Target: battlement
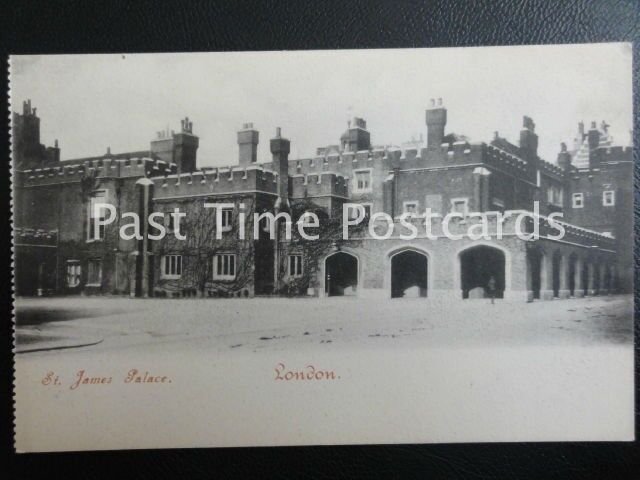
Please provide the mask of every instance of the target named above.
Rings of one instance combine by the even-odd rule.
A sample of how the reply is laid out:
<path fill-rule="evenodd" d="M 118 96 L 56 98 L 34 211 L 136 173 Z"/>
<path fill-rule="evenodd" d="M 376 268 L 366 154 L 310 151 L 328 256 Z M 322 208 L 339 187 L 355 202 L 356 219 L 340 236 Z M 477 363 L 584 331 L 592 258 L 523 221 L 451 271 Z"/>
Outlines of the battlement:
<path fill-rule="evenodd" d="M 188 173 L 164 175 L 150 178 L 154 184 L 154 200 L 173 199 L 179 197 L 218 195 L 224 195 L 261 192 L 275 195 L 277 191 L 277 185 L 278 177 L 277 173 L 260 165 L 252 165 L 245 167 L 230 167 L 208 168 Z"/>
<path fill-rule="evenodd" d="M 527 161 L 513 154 L 494 145 L 489 144 L 485 144 L 484 149 L 484 154 L 483 159 L 486 164 L 505 171 L 508 173 L 521 177 L 525 176 L 528 169 Z"/>
<path fill-rule="evenodd" d="M 140 158 L 122 159 L 104 158 L 102 159 L 87 160 L 81 163 L 66 164 L 61 162 L 54 166 L 20 171 L 16 172 L 23 181 L 23 186 L 42 186 L 78 182 L 89 175 L 98 178 L 116 178 L 139 177 L 172 173 L 176 172 L 176 165 L 159 160 L 148 158 Z"/>
<path fill-rule="evenodd" d="M 418 149 L 414 147 L 405 148 L 404 150 L 395 150 L 389 152 L 390 162 L 392 168 L 399 168 L 403 169 L 431 167 L 446 167 L 460 165 L 466 165 L 480 162 L 482 157 L 482 144 L 478 143 L 472 143 L 465 141 L 457 141 L 441 143 L 438 147 L 434 146 Z"/>
<path fill-rule="evenodd" d="M 363 150 L 355 152 L 331 152 L 326 155 L 317 155 L 310 158 L 294 159 L 290 159 L 288 165 L 289 176 L 307 174 L 333 172 L 344 175 L 349 175 L 352 170 L 362 168 L 371 168 L 374 166 L 382 166 L 383 162 L 387 160 L 386 149 L 376 149 L 374 150 Z"/>
<path fill-rule="evenodd" d="M 564 170 L 560 167 L 556 165 L 543 160 L 539 162 L 540 171 L 548 175 L 559 177 L 560 179 L 564 177 Z"/>
<path fill-rule="evenodd" d="M 590 154 L 595 156 L 595 160 L 594 164 L 599 164 L 617 162 L 632 162 L 632 147 L 626 146 L 601 146 L 591 152 Z"/>
<path fill-rule="evenodd" d="M 441 143 L 440 148 L 441 152 L 447 155 L 448 161 L 455 160 L 460 160 L 467 161 L 472 153 L 479 152 L 481 151 L 481 144 L 475 144 L 465 141 L 457 141 L 450 143 Z M 422 151 L 422 156 L 424 157 L 428 150 L 424 149 Z"/>
<path fill-rule="evenodd" d="M 348 192 L 349 178 L 336 172 L 329 171 L 306 174 L 298 174 L 291 177 L 291 197 L 296 199 L 308 197 L 327 196 L 333 196 L 348 197 Z"/>

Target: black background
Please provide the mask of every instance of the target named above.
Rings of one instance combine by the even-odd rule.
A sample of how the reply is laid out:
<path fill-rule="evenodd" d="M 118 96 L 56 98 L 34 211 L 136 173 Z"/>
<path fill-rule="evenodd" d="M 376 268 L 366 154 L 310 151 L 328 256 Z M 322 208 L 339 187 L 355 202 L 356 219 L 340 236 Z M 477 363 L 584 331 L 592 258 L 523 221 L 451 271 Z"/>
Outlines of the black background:
<path fill-rule="evenodd" d="M 17 0 L 0 6 L 3 73 L 7 72 L 7 55 L 13 53 L 80 53 L 375 48 L 500 45 L 634 41 L 634 144 L 638 146 L 638 43 L 640 31 L 640 4 L 631 0 L 525 1 L 368 1 L 278 2 L 132 1 L 37 1 Z M 13 429 L 10 421 L 2 426 L 3 454 L 11 467 L 10 478 L 131 478 L 152 479 L 175 478 L 369 478 L 449 478 L 494 479 L 510 478 L 607 479 L 640 478 L 640 459 L 636 443 L 559 443 L 353 446 L 167 450 L 16 455 L 13 451 Z M 0 210 L 1 252 L 0 288 L 3 312 L 0 332 L 5 362 L 1 370 L 2 419 L 12 419 L 11 296 L 10 244 L 8 113 L 7 96 L 1 96 L 3 161 L 0 173 L 0 188 L 5 202 Z M 8 89 L 7 77 L 2 74 L 3 88 Z M 636 157 L 636 190 L 639 171 Z"/>

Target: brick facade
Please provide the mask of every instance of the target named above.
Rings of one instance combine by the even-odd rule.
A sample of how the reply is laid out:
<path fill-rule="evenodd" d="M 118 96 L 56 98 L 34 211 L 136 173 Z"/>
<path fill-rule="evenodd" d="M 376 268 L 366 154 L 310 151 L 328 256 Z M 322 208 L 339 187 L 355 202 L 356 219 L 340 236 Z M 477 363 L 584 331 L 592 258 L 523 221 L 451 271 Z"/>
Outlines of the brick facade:
<path fill-rule="evenodd" d="M 364 119 L 353 119 L 338 144 L 319 148 L 315 157 L 289 159 L 289 141 L 278 132 L 270 141 L 273 162 L 255 163 L 259 133 L 248 123 L 238 133 L 239 157 L 235 165 L 223 168 L 198 168 L 196 155 L 199 141 L 186 117 L 179 132 L 159 132 L 146 151 L 60 161 L 60 149 L 40 145 L 38 116 L 26 101 L 22 113 L 14 113 L 14 217 L 18 295 L 92 293 L 171 297 L 194 296 L 250 296 L 274 293 L 296 295 L 423 296 L 448 300 L 489 296 L 521 301 L 608 293 L 632 289 L 632 150 L 601 141 L 607 132 L 592 128 L 573 152 L 563 146 L 554 165 L 537 155 L 538 140 L 533 120 L 525 116 L 518 146 L 497 135 L 490 143 L 478 143 L 459 136 L 445 135 L 447 111 L 440 100 L 426 109 L 427 143 L 413 141 L 404 148 L 373 145 Z M 404 211 L 460 212 L 464 217 L 451 222 L 451 232 L 464 234 L 460 241 L 445 238 L 441 223 L 434 223 L 435 240 L 421 235 L 412 240 L 401 240 L 399 228 L 390 239 L 377 240 L 368 232 L 368 219 L 353 230 L 350 241 L 340 238 L 344 202 L 366 204 L 370 212 L 384 212 L 397 220 Z M 496 239 L 496 218 L 490 222 L 490 239 L 472 240 L 465 233 L 475 221 L 469 212 L 531 211 L 534 201 L 539 201 L 543 224 L 541 238 L 531 242 L 515 237 L 513 218 L 503 223 L 504 238 Z M 151 240 L 146 225 L 144 239 L 125 240 L 118 234 L 123 212 L 163 212 L 161 223 L 169 229 L 174 208 L 186 213 L 183 228 L 188 240 Z M 294 219 L 306 210 L 320 213 L 324 237 L 316 242 L 283 238 L 284 223 L 275 222 L 276 240 L 268 238 L 269 223 L 259 225 L 257 238 L 254 234 L 253 213 L 295 212 Z M 115 204 L 118 220 L 106 226 L 99 240 L 93 240 L 89 220 L 92 200 Z M 567 235 L 560 241 L 548 237 L 545 216 L 562 211 Z M 232 204 L 220 239 L 215 224 L 215 209 L 203 209 L 204 202 Z M 241 214 L 246 216 L 244 238 L 240 238 Z M 412 220 L 419 230 L 423 228 L 422 216 Z"/>

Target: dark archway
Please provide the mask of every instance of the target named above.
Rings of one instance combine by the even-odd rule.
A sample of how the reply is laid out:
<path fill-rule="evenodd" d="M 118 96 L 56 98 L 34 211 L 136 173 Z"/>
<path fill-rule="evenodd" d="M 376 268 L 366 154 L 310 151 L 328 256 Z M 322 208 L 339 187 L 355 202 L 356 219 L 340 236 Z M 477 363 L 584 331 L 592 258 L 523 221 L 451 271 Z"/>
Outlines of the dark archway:
<path fill-rule="evenodd" d="M 463 299 L 474 298 L 488 298 L 491 293 L 491 286 L 493 283 L 493 290 L 495 298 L 503 298 L 505 285 L 505 254 L 500 250 L 496 248 L 483 245 L 469 248 L 460 253 L 460 260 L 461 286 Z"/>
<path fill-rule="evenodd" d="M 529 276 L 530 274 L 529 283 L 530 281 L 529 287 L 533 294 L 533 299 L 540 299 L 543 254 L 539 248 L 531 248 L 527 250 L 527 257 L 529 269 Z"/>
<path fill-rule="evenodd" d="M 560 252 L 556 250 L 552 257 L 552 281 L 553 297 L 559 297 L 562 260 L 562 256 Z"/>
<path fill-rule="evenodd" d="M 325 259 L 325 291 L 328 296 L 352 296 L 356 294 L 358 283 L 358 261 L 356 257 L 350 254 L 343 252 L 336 252 Z"/>
<path fill-rule="evenodd" d="M 575 296 L 576 291 L 576 281 L 575 283 L 577 273 L 578 259 L 577 255 L 573 252 L 569 257 L 569 268 L 568 274 L 569 276 L 568 281 L 570 296 Z"/>
<path fill-rule="evenodd" d="M 428 270 L 428 259 L 424 254 L 411 250 L 407 250 L 396 254 L 391 257 L 391 294 L 392 298 L 410 297 L 427 297 Z"/>

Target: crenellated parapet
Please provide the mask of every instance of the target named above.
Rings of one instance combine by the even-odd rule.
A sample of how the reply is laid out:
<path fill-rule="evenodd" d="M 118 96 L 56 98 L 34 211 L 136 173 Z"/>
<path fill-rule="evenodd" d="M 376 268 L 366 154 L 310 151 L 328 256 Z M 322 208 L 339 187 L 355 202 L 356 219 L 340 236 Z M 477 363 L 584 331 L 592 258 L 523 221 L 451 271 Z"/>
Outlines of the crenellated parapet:
<path fill-rule="evenodd" d="M 291 177 L 292 198 L 297 199 L 309 197 L 335 196 L 340 197 L 347 198 L 349 189 L 349 178 L 336 172 L 325 172 L 315 172 L 307 174 L 298 174 Z"/>
<path fill-rule="evenodd" d="M 22 186 L 29 187 L 44 186 L 78 182 L 87 177 L 108 178 L 147 177 L 162 174 L 168 174 L 176 172 L 176 165 L 155 159 L 147 158 L 116 159 L 112 158 L 105 158 L 85 161 L 81 163 L 67 163 L 61 162 L 54 166 L 20 171 L 16 172 L 17 177 L 22 180 Z"/>
<path fill-rule="evenodd" d="M 150 178 L 154 184 L 154 199 L 158 200 L 213 195 L 230 195 L 250 193 L 262 193 L 276 195 L 278 182 L 278 177 L 277 173 L 260 165 L 252 165 L 245 167 L 230 167 L 208 168 L 188 173 L 159 176 Z"/>
<path fill-rule="evenodd" d="M 457 142 L 442 143 L 439 148 L 439 152 L 444 157 L 446 162 L 463 163 L 468 163 L 472 158 L 477 159 L 479 154 L 482 152 L 482 144 L 478 143 L 472 143 L 465 141 L 455 141 Z M 423 149 L 421 153 L 422 159 L 426 160 L 426 157 L 428 150 Z"/>
<path fill-rule="evenodd" d="M 474 144 L 464 141 L 458 142 L 443 142 L 438 147 L 433 146 L 429 148 L 408 147 L 403 149 L 395 148 L 388 149 L 387 154 L 390 169 L 402 169 L 440 168 L 466 165 L 479 162 L 481 157 L 481 148 L 480 144 Z"/>
<path fill-rule="evenodd" d="M 560 180 L 564 179 L 565 172 L 562 168 L 556 165 L 540 159 L 539 166 L 540 170 L 542 173 Z"/>
<path fill-rule="evenodd" d="M 607 146 L 603 147 L 599 147 L 590 152 L 590 154 L 593 158 L 590 165 L 597 166 L 602 166 L 608 164 L 619 162 L 632 162 L 633 148 L 628 146 Z"/>
<path fill-rule="evenodd" d="M 528 169 L 528 165 L 527 161 L 516 155 L 491 144 L 484 145 L 484 151 L 483 160 L 487 165 L 492 166 L 513 175 L 520 177 L 526 176 Z"/>
<path fill-rule="evenodd" d="M 325 155 L 318 155 L 314 157 L 308 158 L 289 160 L 288 167 L 290 176 L 305 174 L 309 174 L 327 172 L 335 172 L 342 175 L 349 176 L 353 170 L 367 168 L 386 168 L 387 163 L 387 151 L 384 149 L 375 149 L 352 152 L 331 152 Z"/>

